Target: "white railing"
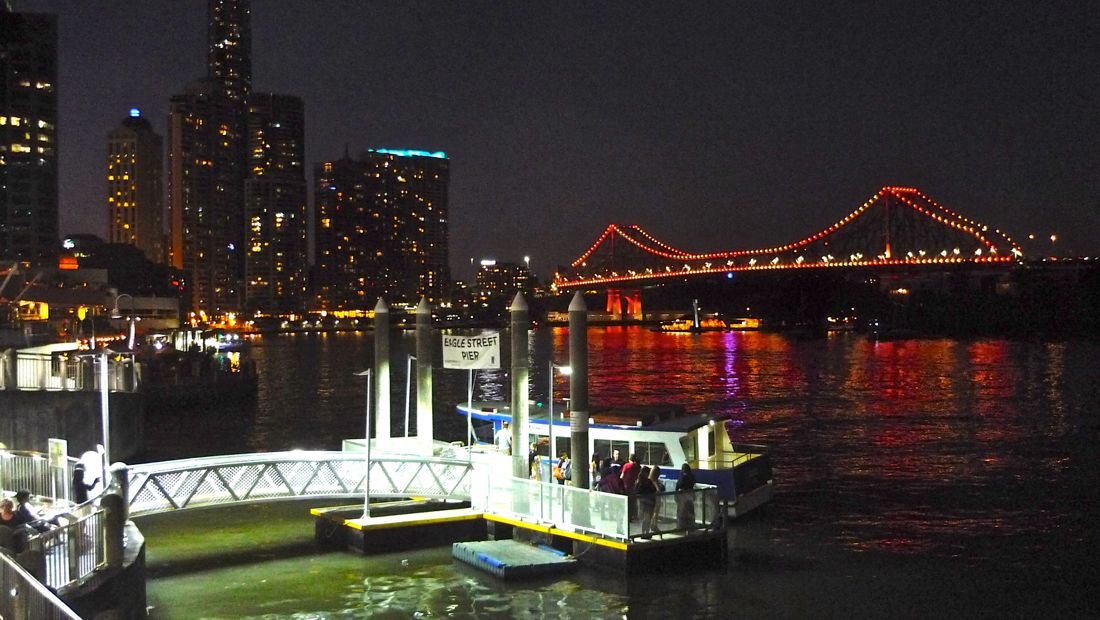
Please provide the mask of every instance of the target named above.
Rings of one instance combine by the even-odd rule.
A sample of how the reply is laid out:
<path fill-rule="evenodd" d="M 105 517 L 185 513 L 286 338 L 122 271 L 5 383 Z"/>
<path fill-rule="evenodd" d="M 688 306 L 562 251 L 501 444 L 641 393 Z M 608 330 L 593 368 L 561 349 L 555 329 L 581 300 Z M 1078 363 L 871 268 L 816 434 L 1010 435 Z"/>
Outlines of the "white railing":
<path fill-rule="evenodd" d="M 569 530 L 586 532 L 610 538 L 624 539 L 628 537 L 628 496 L 586 490 L 570 486 L 512 477 L 495 479 L 490 471 L 484 494 L 475 498 L 475 507 L 485 512 Z"/>
<path fill-rule="evenodd" d="M 292 451 L 189 459 L 131 466 L 129 473 L 129 501 L 131 515 L 143 515 L 189 508 L 311 497 L 349 497 L 363 494 L 366 469 L 363 453 Z M 467 460 L 393 456 L 382 456 L 371 460 L 370 497 L 417 497 L 460 500 L 470 500 L 471 466 Z"/>
<path fill-rule="evenodd" d="M 721 509 L 717 488 L 708 486 L 690 491 L 628 496 L 601 492 L 519 478 L 493 479 L 491 473 L 488 480 L 475 494 L 475 507 L 485 512 L 566 530 L 581 532 L 622 540 L 716 528 L 724 526 L 724 514 Z"/>
<path fill-rule="evenodd" d="M 106 565 L 106 539 L 105 535 L 106 511 L 88 503 L 84 515 L 72 514 L 58 518 L 59 526 L 32 537 L 27 541 L 28 548 L 37 551 L 45 561 L 45 584 L 58 592 L 79 583 Z"/>
<path fill-rule="evenodd" d="M 35 496 L 69 499 L 70 490 L 69 486 L 72 479 L 72 471 L 76 459 L 66 459 L 65 469 L 51 466 L 45 454 L 27 451 L 2 450 L 0 454 L 0 491 L 7 491 L 11 493 L 25 489 Z"/>
<path fill-rule="evenodd" d="M 14 356 L 0 358 L 6 368 L 0 368 L 0 389 L 73 391 L 98 390 L 100 377 L 97 367 L 100 358 L 87 354 L 67 353 L 50 354 L 15 352 Z M 112 354 L 108 359 L 108 390 L 113 391 L 131 392 L 137 390 L 138 376 L 132 354 Z"/>
<path fill-rule="evenodd" d="M 0 552 L 0 618 L 15 620 L 80 620 L 79 616 L 63 603 L 59 598 L 15 561 L 5 553 Z"/>

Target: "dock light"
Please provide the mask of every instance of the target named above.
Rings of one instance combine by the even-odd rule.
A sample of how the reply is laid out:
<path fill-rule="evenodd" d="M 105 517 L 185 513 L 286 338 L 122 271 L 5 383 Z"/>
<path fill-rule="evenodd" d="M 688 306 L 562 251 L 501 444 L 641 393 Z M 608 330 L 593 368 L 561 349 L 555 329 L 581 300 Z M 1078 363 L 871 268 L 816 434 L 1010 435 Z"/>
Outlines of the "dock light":
<path fill-rule="evenodd" d="M 352 373 L 356 376 L 367 376 L 365 426 L 366 430 L 365 435 L 365 457 L 366 465 L 364 477 L 364 511 L 361 519 L 366 520 L 370 518 L 370 505 L 369 486 L 371 458 L 370 460 L 371 444 L 370 434 L 371 426 L 371 402 L 372 398 L 371 381 L 371 368 L 360 372 Z"/>
<path fill-rule="evenodd" d="M 135 301 L 132 295 L 124 293 L 115 296 L 114 305 L 110 317 L 113 319 L 119 319 L 123 318 L 119 306 L 119 300 L 123 297 L 128 297 L 130 301 L 129 330 L 128 348 L 133 351 L 135 344 L 135 321 L 134 317 L 135 311 Z"/>
<path fill-rule="evenodd" d="M 553 407 L 554 389 L 554 371 L 556 370 L 563 376 L 570 376 L 572 371 L 571 367 L 567 365 L 555 365 L 551 358 L 548 365 L 549 369 L 548 416 L 549 421 L 548 425 L 550 470 L 552 475 L 553 469 L 553 461 L 557 452 L 554 439 L 554 411 Z M 553 476 L 551 475 L 546 478 L 548 483 L 553 484 Z"/>

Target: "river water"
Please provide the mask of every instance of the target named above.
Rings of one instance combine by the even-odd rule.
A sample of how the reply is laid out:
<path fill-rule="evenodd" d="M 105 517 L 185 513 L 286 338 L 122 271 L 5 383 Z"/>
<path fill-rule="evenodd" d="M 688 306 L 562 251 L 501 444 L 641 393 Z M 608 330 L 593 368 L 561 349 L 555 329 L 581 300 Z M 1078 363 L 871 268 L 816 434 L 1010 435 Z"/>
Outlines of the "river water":
<path fill-rule="evenodd" d="M 138 522 L 147 536 L 151 580 L 148 589 L 152 618 L 562 617 L 768 617 L 1089 616 L 1100 582 L 1100 527 L 1100 344 L 1094 341 L 916 340 L 877 342 L 852 333 L 805 341 L 767 333 L 662 334 L 639 328 L 592 328 L 589 334 L 590 397 L 594 404 L 679 403 L 691 410 L 724 413 L 734 440 L 770 445 L 777 490 L 772 506 L 731 528 L 731 565 L 720 572 L 670 566 L 666 573 L 629 578 L 587 569 L 563 579 L 506 584 L 451 561 L 447 548 L 372 557 L 314 550 L 308 506 L 293 504 L 162 516 Z M 351 373 L 371 365 L 373 344 L 369 333 L 264 335 L 251 351 L 261 377 L 257 402 L 193 412 L 151 411 L 147 424 L 148 459 L 290 449 L 338 449 L 341 438 L 362 436 L 365 383 Z M 435 429 L 447 439 L 461 439 L 465 426 L 452 404 L 466 399 L 466 375 L 457 371 L 435 371 Z M 567 361 L 567 331 L 544 329 L 532 332 L 532 396 L 545 398 L 547 360 Z M 403 430 L 405 355 L 414 348 L 411 334 L 394 339 L 394 432 Z M 508 384 L 503 372 L 486 373 L 476 382 L 475 399 L 505 398 Z M 567 395 L 566 379 L 558 379 L 557 398 Z"/>

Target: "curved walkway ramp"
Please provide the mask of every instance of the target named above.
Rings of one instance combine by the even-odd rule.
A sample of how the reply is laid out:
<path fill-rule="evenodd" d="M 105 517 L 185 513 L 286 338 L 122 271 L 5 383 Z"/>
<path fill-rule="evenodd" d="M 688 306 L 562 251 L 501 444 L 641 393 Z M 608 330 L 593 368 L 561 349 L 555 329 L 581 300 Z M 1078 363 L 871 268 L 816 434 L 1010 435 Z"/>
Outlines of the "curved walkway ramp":
<path fill-rule="evenodd" d="M 366 487 L 365 454 L 352 452 L 310 451 L 289 451 L 187 459 L 130 466 L 128 474 L 130 515 L 139 516 L 192 508 L 307 498 L 332 498 L 362 496 Z M 375 498 L 395 498 L 418 497 L 436 499 L 471 500 L 472 466 L 467 460 L 388 455 L 372 456 L 369 475 L 370 497 Z"/>

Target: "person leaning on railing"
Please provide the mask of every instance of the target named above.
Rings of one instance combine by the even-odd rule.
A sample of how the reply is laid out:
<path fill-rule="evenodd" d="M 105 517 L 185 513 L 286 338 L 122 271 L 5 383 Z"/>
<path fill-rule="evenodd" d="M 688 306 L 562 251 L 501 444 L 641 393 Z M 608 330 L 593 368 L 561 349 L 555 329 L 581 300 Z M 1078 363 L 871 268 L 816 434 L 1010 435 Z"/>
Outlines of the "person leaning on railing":
<path fill-rule="evenodd" d="M 695 523 L 694 489 L 696 481 L 690 466 L 685 462 L 682 466 L 680 476 L 676 486 L 677 524 L 678 529 L 685 530 L 693 528 Z"/>
<path fill-rule="evenodd" d="M 98 477 L 91 483 L 87 483 L 85 479 L 86 470 L 84 464 L 79 462 L 73 467 L 72 480 L 72 485 L 74 503 L 79 505 L 88 501 L 88 491 L 94 488 L 99 481 Z"/>

